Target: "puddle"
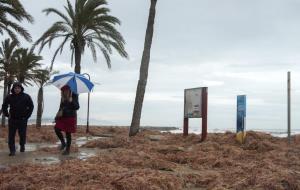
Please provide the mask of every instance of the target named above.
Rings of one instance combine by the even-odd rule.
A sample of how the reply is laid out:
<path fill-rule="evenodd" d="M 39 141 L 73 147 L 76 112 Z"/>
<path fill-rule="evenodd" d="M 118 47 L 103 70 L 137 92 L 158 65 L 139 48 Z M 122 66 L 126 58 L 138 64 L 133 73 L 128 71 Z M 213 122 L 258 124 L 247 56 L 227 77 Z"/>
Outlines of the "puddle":
<path fill-rule="evenodd" d="M 35 158 L 34 162 L 36 163 L 45 164 L 52 164 L 59 163 L 61 160 L 57 157 L 47 156 L 49 157 L 45 157 Z"/>
<path fill-rule="evenodd" d="M 89 150 L 91 149 L 83 149 L 85 150 L 80 150 L 79 155 L 77 157 L 78 159 L 85 160 L 96 155 L 96 151 L 95 149 Z"/>
<path fill-rule="evenodd" d="M 29 163 L 50 164 L 54 164 L 59 163 L 64 160 L 72 159 L 76 159 L 85 160 L 96 155 L 100 150 L 96 148 L 81 148 L 81 146 L 92 140 L 101 139 L 106 137 L 88 136 L 90 137 L 80 137 L 76 138 L 74 142 L 71 142 L 78 146 L 78 152 L 71 152 L 70 155 L 66 156 L 61 155 L 61 153 L 38 152 L 36 150 L 43 148 L 54 148 L 59 146 L 60 142 L 52 143 L 27 143 L 25 147 L 25 153 L 19 153 L 19 145 L 16 145 L 16 156 L 12 157 L 9 157 L 8 154 L 9 153 L 7 147 L 0 149 L 0 169 L 9 165 L 13 165 L 23 163 Z"/>
<path fill-rule="evenodd" d="M 4 171 L 8 169 L 9 169 L 9 167 L 4 165 L 0 165 L 0 171 Z"/>
<path fill-rule="evenodd" d="M 56 144 L 44 143 L 27 143 L 25 147 L 27 152 L 35 151 L 42 148 L 53 148 L 58 146 L 56 142 Z"/>
<path fill-rule="evenodd" d="M 84 137 L 79 137 L 77 138 L 75 143 L 80 147 L 81 146 L 85 144 L 90 141 L 102 138 L 105 138 L 103 137 L 91 136 L 88 136 Z"/>
<path fill-rule="evenodd" d="M 57 154 L 53 154 L 52 152 L 51 156 L 41 156 L 31 161 L 35 163 L 46 164 L 53 164 L 60 163 L 61 161 L 73 159 L 87 160 L 87 159 L 96 155 L 98 151 L 97 149 L 91 149 L 83 148 L 79 148 L 79 152 L 72 153 L 72 151 L 69 156 L 64 156 L 59 153 Z"/>
<path fill-rule="evenodd" d="M 59 146 L 60 144 L 60 142 L 56 142 L 55 144 L 53 143 L 26 143 L 25 147 L 27 152 L 37 151 L 38 149 L 47 148 L 54 148 Z M 75 142 L 71 142 L 77 145 L 79 147 L 85 144 L 90 141 L 102 138 L 106 138 L 104 137 L 88 136 L 90 137 L 80 137 L 76 138 Z M 5 146 L 3 145 L 4 148 L 2 149 L 1 147 L 0 152 L 7 152 L 7 143 L 5 143 Z M 18 146 L 20 145 L 16 144 L 16 150 L 18 151 L 20 147 Z"/>
<path fill-rule="evenodd" d="M 26 143 L 25 147 L 25 151 L 28 152 L 32 152 L 42 148 L 47 148 L 45 147 L 50 148 L 56 147 L 59 145 L 55 144 L 51 143 L 52 144 L 48 143 Z M 0 152 L 3 153 L 8 152 L 8 146 L 6 142 L 5 146 L 2 146 L 4 147 L 0 149 Z M 18 145 L 16 145 L 16 151 L 18 152 L 20 150 L 20 146 Z"/>

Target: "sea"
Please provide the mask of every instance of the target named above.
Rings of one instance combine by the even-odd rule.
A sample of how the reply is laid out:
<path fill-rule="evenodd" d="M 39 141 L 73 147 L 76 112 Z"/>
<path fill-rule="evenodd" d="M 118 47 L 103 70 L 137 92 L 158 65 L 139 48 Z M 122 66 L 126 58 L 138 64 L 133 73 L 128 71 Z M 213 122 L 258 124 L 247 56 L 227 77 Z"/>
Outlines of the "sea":
<path fill-rule="evenodd" d="M 271 135 L 276 137 L 280 137 L 282 138 L 287 137 L 287 130 L 285 129 L 271 128 L 260 129 L 254 128 L 247 128 L 244 130 L 248 131 L 252 131 L 263 132 Z M 143 126 L 140 128 L 148 128 L 160 130 L 160 131 L 165 132 L 167 131 L 173 133 L 183 133 L 183 127 L 181 126 Z M 102 127 L 111 126 L 121 126 L 109 122 L 103 121 L 90 120 L 90 125 Z M 208 133 L 219 133 L 232 132 L 236 132 L 236 129 L 232 128 L 225 128 L 227 129 L 219 128 L 208 128 Z M 201 127 L 199 126 L 190 126 L 189 129 L 189 133 L 200 134 L 201 134 Z M 51 125 L 55 124 L 53 119 L 46 118 L 42 120 L 42 125 Z M 291 131 L 291 135 L 295 135 L 300 134 L 300 129 L 296 129 L 292 128 Z M 78 125 L 82 125 L 82 126 L 86 125 L 86 119 L 78 119 Z M 27 122 L 30 124 L 35 124 L 35 119 L 31 119 Z M 123 125 L 122 125 L 122 127 L 127 127 Z"/>

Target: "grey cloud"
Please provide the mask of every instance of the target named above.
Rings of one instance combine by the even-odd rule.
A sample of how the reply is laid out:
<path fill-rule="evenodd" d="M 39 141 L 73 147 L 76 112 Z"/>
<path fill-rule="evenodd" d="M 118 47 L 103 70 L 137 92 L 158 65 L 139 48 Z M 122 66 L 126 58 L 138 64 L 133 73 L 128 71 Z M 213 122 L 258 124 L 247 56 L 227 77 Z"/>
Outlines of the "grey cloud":
<path fill-rule="evenodd" d="M 235 100 L 237 94 L 246 93 L 249 101 L 247 116 L 247 127 L 252 128 L 276 128 L 285 129 L 286 111 L 286 71 L 291 69 L 293 80 L 293 124 L 300 122 L 298 101 L 296 97 L 300 97 L 299 69 L 300 35 L 300 4 L 298 0 L 228 0 L 224 1 L 216 0 L 165 0 L 157 2 L 157 13 L 154 36 L 152 47 L 148 82 L 146 94 L 149 98 L 145 99 L 142 118 L 142 125 L 164 125 L 181 126 L 183 114 L 183 89 L 209 84 L 209 81 L 216 82 L 222 85 L 209 85 L 209 128 L 235 129 Z M 117 94 L 124 96 L 135 93 L 139 72 L 139 67 L 142 54 L 149 7 L 149 1 L 133 0 L 109 0 L 109 4 L 112 14 L 120 18 L 122 24 L 119 28 L 127 42 L 126 48 L 130 56 L 129 60 L 122 59 L 117 55 L 112 56 L 112 70 L 108 70 L 103 59 L 100 55 L 98 63 L 93 63 L 90 53 L 86 50 L 83 60 L 82 71 L 90 73 L 93 80 L 102 84 L 96 86 L 92 97 L 91 117 L 100 120 L 110 120 L 115 124 L 129 125 L 133 106 L 133 100 L 118 98 Z M 22 0 L 25 6 L 35 18 L 35 25 L 24 24 L 36 39 L 57 19 L 53 14 L 47 17 L 40 11 L 50 6 L 62 10 L 66 1 L 56 0 L 45 0 L 41 3 L 34 0 Z M 53 87 L 46 87 L 45 92 L 45 115 L 51 117 L 57 110 L 59 92 Z M 70 53 L 67 46 L 62 55 L 58 56 L 54 68 L 65 72 L 73 70 L 70 66 Z M 50 63 L 56 44 L 51 49 L 45 48 L 42 53 L 46 64 Z M 79 112 L 80 117 L 84 119 L 86 112 L 86 95 L 82 95 L 80 99 L 81 108 Z M 161 101 L 166 97 L 174 97 L 179 101 Z M 29 92 L 36 98 L 36 88 L 28 88 Z M 190 125 L 199 127 L 200 120 L 193 120 Z M 98 96 L 102 92 L 107 96 Z M 31 45 L 25 42 L 26 47 Z"/>

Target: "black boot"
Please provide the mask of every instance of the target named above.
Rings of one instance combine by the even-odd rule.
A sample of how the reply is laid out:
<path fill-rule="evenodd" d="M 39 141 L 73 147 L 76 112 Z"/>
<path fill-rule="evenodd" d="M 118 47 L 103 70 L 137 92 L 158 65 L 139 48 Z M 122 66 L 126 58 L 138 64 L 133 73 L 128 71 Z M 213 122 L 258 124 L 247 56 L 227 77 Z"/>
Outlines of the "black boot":
<path fill-rule="evenodd" d="M 61 144 L 59 148 L 59 150 L 64 150 L 66 146 L 66 145 L 62 132 L 61 134 L 61 130 L 55 127 L 54 130 L 55 128 L 55 132 L 57 136 L 61 142 Z"/>
<path fill-rule="evenodd" d="M 21 145 L 20 148 L 20 152 L 25 152 L 25 145 Z"/>
<path fill-rule="evenodd" d="M 67 144 L 66 145 L 66 150 L 61 154 L 65 155 L 69 155 L 70 153 L 71 142 L 72 140 L 71 133 L 66 133 Z"/>
<path fill-rule="evenodd" d="M 63 155 L 69 155 L 70 153 L 70 147 L 68 145 L 65 150 L 62 154 Z"/>
<path fill-rule="evenodd" d="M 10 152 L 9 156 L 15 156 L 15 152 Z"/>
<path fill-rule="evenodd" d="M 61 149 L 61 151 L 65 149 L 66 145 L 63 141 L 59 148 L 60 151 Z"/>

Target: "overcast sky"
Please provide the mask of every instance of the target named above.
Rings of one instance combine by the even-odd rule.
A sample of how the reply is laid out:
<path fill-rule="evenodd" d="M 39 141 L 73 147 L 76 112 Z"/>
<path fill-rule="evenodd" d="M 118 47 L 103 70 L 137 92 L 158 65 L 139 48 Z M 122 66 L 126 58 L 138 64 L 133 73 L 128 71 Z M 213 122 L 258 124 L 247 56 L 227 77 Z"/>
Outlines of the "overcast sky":
<path fill-rule="evenodd" d="M 208 124 L 209 130 L 218 129 L 234 129 L 236 118 L 236 95 L 241 94 L 247 94 L 247 129 L 286 129 L 286 76 L 287 71 L 292 71 L 292 127 L 300 129 L 300 100 L 300 74 L 299 70 L 300 50 L 300 0 L 229 0 L 225 1 L 217 0 L 158 0 L 154 31 L 148 82 L 141 120 L 141 125 L 168 126 L 176 126 L 181 127 L 183 122 L 183 94 L 185 88 L 208 86 Z M 130 59 L 123 59 L 115 53 L 112 57 L 112 69 L 108 70 L 103 58 L 99 56 L 98 63 L 93 63 L 90 52 L 86 51 L 82 60 L 82 71 L 90 74 L 93 81 L 102 85 L 96 85 L 91 96 L 91 118 L 100 121 L 100 124 L 130 125 L 139 71 L 150 4 L 150 0 L 108 0 L 111 14 L 119 18 L 123 24 L 118 28 L 126 40 L 126 49 L 129 53 Z M 45 8 L 52 7 L 62 10 L 65 0 L 21 0 L 27 10 L 36 19 L 34 24 L 23 24 L 30 32 L 35 40 L 58 18 L 53 15 L 46 16 L 40 11 Z M 54 87 L 50 86 L 45 88 L 45 117 L 54 117 L 59 103 L 59 91 Z M 66 45 L 63 54 L 57 57 L 53 68 L 61 73 L 75 70 L 70 65 L 70 51 Z M 46 47 L 41 54 L 44 58 L 44 63 L 49 65 L 56 46 L 50 49 Z M 79 117 L 84 118 L 86 114 L 87 95 L 81 95 Z M 36 100 L 37 89 L 30 87 L 25 89 Z M 200 127 L 200 119 L 194 119 L 190 125 Z M 23 46 L 30 46 L 25 41 Z"/>

